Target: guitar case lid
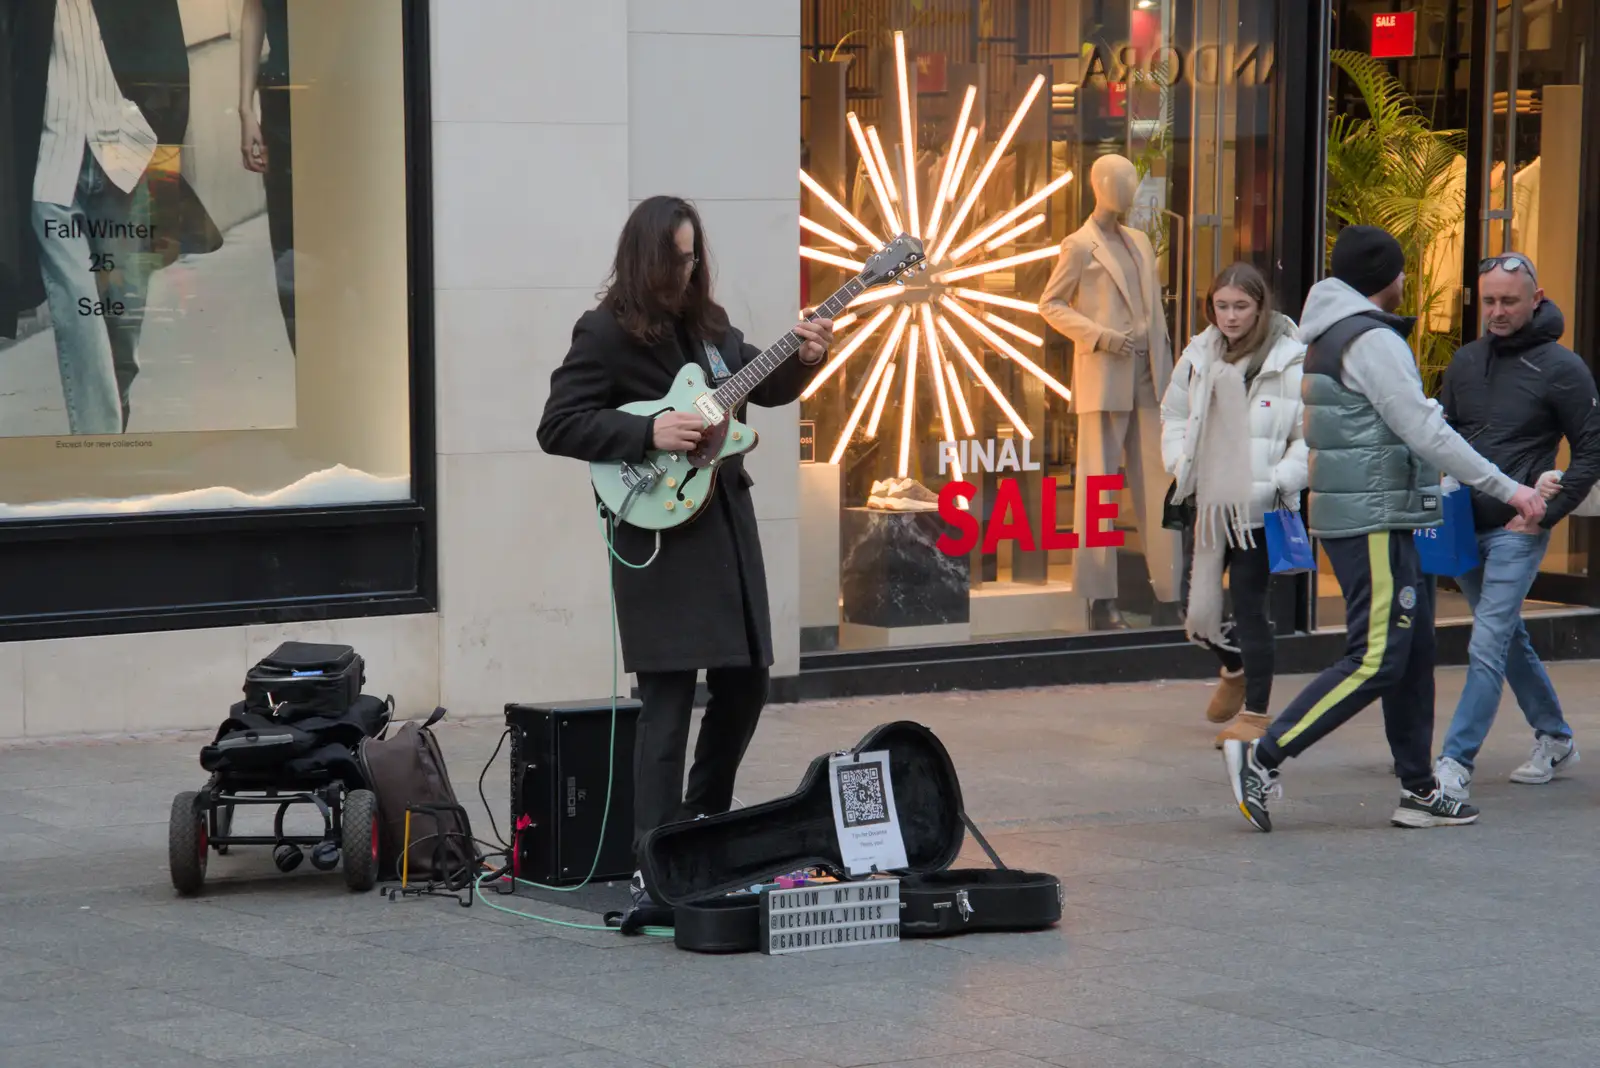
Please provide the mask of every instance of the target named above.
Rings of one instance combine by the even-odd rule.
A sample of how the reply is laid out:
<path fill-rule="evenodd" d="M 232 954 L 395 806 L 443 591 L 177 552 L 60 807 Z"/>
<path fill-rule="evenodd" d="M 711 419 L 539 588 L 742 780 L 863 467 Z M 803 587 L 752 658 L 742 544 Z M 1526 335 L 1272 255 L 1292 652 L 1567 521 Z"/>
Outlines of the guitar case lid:
<path fill-rule="evenodd" d="M 708 899 L 770 881 L 781 874 L 816 866 L 844 876 L 844 862 L 835 828 L 828 770 L 832 752 L 813 759 L 795 792 L 785 797 L 725 813 L 658 827 L 643 837 L 641 867 L 647 888 L 655 900 L 667 905 L 704 904 Z M 906 872 L 930 872 L 947 868 L 959 856 L 964 834 L 963 801 L 954 765 L 945 747 L 927 727 L 909 720 L 877 725 L 849 753 L 887 751 L 894 798 L 907 856 Z"/>

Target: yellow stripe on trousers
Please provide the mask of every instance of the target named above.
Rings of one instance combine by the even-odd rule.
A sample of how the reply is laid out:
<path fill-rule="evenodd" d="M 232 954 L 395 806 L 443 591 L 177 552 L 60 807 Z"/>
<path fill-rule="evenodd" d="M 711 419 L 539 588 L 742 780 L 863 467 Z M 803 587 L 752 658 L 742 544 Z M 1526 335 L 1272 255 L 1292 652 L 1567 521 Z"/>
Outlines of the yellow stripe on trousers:
<path fill-rule="evenodd" d="M 1277 740 L 1279 745 L 1285 745 L 1310 728 L 1327 712 L 1349 697 L 1377 674 L 1381 667 L 1387 650 L 1394 590 L 1394 583 L 1389 551 L 1392 532 L 1384 531 L 1368 534 L 1367 543 L 1369 556 L 1370 596 L 1365 655 L 1355 671 L 1326 694 L 1289 730 Z"/>

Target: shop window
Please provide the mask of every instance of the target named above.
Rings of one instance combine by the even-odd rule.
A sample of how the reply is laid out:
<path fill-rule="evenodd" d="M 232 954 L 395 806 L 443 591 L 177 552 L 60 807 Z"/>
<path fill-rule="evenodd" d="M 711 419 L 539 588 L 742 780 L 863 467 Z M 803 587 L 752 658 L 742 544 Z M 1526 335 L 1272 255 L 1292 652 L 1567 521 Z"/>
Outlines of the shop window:
<path fill-rule="evenodd" d="M 0 267 L 0 520 L 402 502 L 413 500 L 405 37 L 406 5 L 386 0 L 60 0 L 12 7 L 0 24 L 9 76 L 1 80 Z"/>
<path fill-rule="evenodd" d="M 914 5 L 804 0 L 802 303 L 817 304 L 851 275 L 854 264 L 900 231 L 923 239 L 931 267 L 904 287 L 870 292 L 849 309 L 831 365 L 802 401 L 802 642 L 806 650 L 952 642 L 1178 624 L 1185 565 L 1180 535 L 1162 527 L 1162 502 L 1170 483 L 1159 458 L 1159 384 L 1201 321 L 1200 305 L 1213 277 L 1235 259 L 1270 266 L 1279 73 L 1272 0 L 1135 0 L 1111 5 L 1062 0 L 929 1 Z M 1128 247 L 1091 273 L 1063 267 L 1100 202 L 1120 210 Z M 1138 322 L 1145 376 L 1095 350 L 1098 331 L 1124 331 Z M 1053 276 L 1065 316 L 1040 314 Z M 1096 162 L 1109 190 L 1096 195 Z"/>

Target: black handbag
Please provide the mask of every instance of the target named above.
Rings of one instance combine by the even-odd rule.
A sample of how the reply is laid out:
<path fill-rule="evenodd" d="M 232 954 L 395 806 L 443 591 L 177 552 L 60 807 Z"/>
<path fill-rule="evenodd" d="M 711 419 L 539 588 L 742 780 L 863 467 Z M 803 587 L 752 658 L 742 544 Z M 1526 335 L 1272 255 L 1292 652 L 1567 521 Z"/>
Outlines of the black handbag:
<path fill-rule="evenodd" d="M 1177 482 L 1175 479 L 1167 491 L 1163 505 L 1162 528 L 1182 532 L 1193 527 L 1196 521 L 1196 508 L 1192 497 L 1182 502 L 1173 501 L 1177 491 Z"/>

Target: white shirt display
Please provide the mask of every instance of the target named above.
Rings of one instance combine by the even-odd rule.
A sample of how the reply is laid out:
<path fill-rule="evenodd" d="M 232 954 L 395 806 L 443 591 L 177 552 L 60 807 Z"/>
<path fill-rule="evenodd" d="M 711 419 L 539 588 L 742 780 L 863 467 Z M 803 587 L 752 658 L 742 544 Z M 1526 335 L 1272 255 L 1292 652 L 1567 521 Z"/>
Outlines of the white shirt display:
<path fill-rule="evenodd" d="M 122 94 L 106 52 L 91 0 L 57 0 L 45 109 L 32 199 L 68 207 L 74 200 L 85 143 L 114 185 L 130 193 L 141 179 L 153 156 L 159 140 L 138 107 Z"/>

